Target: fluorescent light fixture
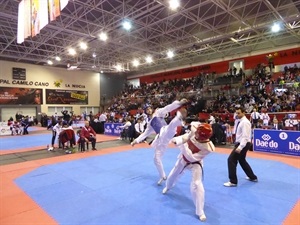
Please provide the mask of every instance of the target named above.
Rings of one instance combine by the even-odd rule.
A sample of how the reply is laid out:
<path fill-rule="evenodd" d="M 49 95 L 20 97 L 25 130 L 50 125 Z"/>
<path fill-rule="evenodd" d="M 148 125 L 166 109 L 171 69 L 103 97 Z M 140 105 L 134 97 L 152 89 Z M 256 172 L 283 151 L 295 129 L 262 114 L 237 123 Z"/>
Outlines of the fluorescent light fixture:
<path fill-rule="evenodd" d="M 136 58 L 134 61 L 133 59 L 133 63 L 132 61 L 134 67 L 138 67 L 140 64 L 140 63 Z"/>
<path fill-rule="evenodd" d="M 109 38 L 108 37 L 106 33 L 102 32 L 99 34 L 99 36 L 100 40 L 105 41 Z"/>
<path fill-rule="evenodd" d="M 75 70 L 79 67 L 76 65 L 69 65 L 71 66 L 66 69 L 68 70 Z"/>
<path fill-rule="evenodd" d="M 170 0 L 169 2 L 169 6 L 171 10 L 176 10 L 180 5 L 179 0 Z"/>
<path fill-rule="evenodd" d="M 152 63 L 153 61 L 152 57 L 151 56 L 147 56 L 146 59 L 147 64 L 148 63 Z"/>
<path fill-rule="evenodd" d="M 238 43 L 238 40 L 234 38 L 230 38 L 230 40 L 232 40 L 234 42 Z"/>
<path fill-rule="evenodd" d="M 88 47 L 86 43 L 82 42 L 80 44 L 80 48 L 84 50 L 86 50 Z"/>
<path fill-rule="evenodd" d="M 275 23 L 272 27 L 272 32 L 279 32 L 281 28 L 280 28 L 279 24 L 277 24 Z"/>
<path fill-rule="evenodd" d="M 58 56 L 56 56 L 55 59 L 57 61 L 61 61 L 61 58 Z"/>
<path fill-rule="evenodd" d="M 117 64 L 115 67 L 115 68 L 118 72 L 122 71 L 122 67 L 121 64 Z"/>
<path fill-rule="evenodd" d="M 132 26 L 130 22 L 128 21 L 124 21 L 123 24 L 123 28 L 126 30 L 130 30 Z"/>
<path fill-rule="evenodd" d="M 70 55 L 75 55 L 76 54 L 76 50 L 73 48 L 69 48 L 68 52 L 69 52 Z"/>
<path fill-rule="evenodd" d="M 167 52 L 167 57 L 169 58 L 173 58 L 174 56 L 174 52 L 170 50 Z"/>

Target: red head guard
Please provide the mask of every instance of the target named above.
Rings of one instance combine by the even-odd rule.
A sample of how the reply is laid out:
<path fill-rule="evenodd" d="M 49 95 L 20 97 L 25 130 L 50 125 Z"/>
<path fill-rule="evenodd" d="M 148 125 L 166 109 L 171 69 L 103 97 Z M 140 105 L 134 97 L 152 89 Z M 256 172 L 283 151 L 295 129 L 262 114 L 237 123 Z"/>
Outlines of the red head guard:
<path fill-rule="evenodd" d="M 212 136 L 213 132 L 212 128 L 210 124 L 200 124 L 197 128 L 196 133 L 195 131 L 195 136 L 196 140 L 203 141 L 208 139 Z"/>

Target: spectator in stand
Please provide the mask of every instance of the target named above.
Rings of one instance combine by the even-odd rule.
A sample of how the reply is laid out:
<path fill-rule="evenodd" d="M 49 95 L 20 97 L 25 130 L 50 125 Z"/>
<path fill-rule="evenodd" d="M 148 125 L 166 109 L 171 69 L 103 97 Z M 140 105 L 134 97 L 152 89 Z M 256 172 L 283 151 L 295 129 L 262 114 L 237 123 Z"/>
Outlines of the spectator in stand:
<path fill-rule="evenodd" d="M 208 121 L 210 125 L 214 124 L 216 122 L 215 119 L 214 113 L 211 113 L 209 118 Z"/>
<path fill-rule="evenodd" d="M 137 122 L 135 124 L 135 132 L 136 130 L 135 134 L 135 138 L 136 138 L 141 135 L 144 131 L 144 124 L 142 124 L 141 118 L 144 116 L 140 116 L 142 117 L 137 118 Z"/>
<path fill-rule="evenodd" d="M 257 126 L 258 120 L 260 119 L 260 115 L 257 111 L 256 108 L 254 108 L 252 113 L 250 115 L 250 121 L 252 124 L 252 128 L 256 128 Z"/>
<path fill-rule="evenodd" d="M 190 126 L 191 120 L 191 118 L 186 118 L 186 119 L 182 121 L 182 125 L 177 127 L 176 133 L 176 137 L 177 136 L 183 135 L 190 132 L 191 130 L 191 124 Z M 196 122 L 196 118 L 195 117 L 193 121 L 192 119 L 193 122 L 195 119 Z"/>
<path fill-rule="evenodd" d="M 263 120 L 261 119 L 259 119 L 257 123 L 256 129 L 257 128 L 262 129 L 264 127 L 263 124 Z"/>
<path fill-rule="evenodd" d="M 264 108 L 261 110 L 260 119 L 262 119 L 263 123 L 263 126 L 268 126 L 269 124 L 270 118 L 267 112 L 267 110 L 268 109 Z"/>
<path fill-rule="evenodd" d="M 236 132 L 238 122 L 239 124 L 239 119 L 237 113 L 236 115 L 236 111 L 233 115 L 234 126 L 233 127 L 232 132 L 232 136 L 233 142 L 235 142 Z"/>

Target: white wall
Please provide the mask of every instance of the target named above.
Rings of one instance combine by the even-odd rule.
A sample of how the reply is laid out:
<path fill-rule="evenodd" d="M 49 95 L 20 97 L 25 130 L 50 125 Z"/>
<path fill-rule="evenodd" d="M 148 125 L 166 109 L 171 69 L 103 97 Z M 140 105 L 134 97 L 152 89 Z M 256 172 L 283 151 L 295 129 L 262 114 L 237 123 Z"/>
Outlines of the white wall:
<path fill-rule="evenodd" d="M 128 84 L 129 83 L 135 87 L 140 87 L 140 79 L 139 78 L 135 78 L 137 79 L 128 80 Z"/>
<path fill-rule="evenodd" d="M 10 87 L 39 88 L 43 89 L 43 103 L 41 106 L 41 112 L 48 114 L 48 107 L 55 105 L 46 105 L 45 89 L 77 90 L 78 91 L 88 91 L 88 105 L 72 105 L 73 111 L 77 114 L 81 115 L 80 107 L 99 107 L 100 99 L 100 77 L 99 73 L 87 71 L 83 71 L 75 70 L 71 71 L 66 69 L 59 68 L 55 68 L 50 66 L 40 66 L 29 64 L 20 63 L 5 61 L 0 61 L 0 86 L 5 87 Z M 34 83 L 31 85 L 19 84 L 12 84 L 13 79 L 12 74 L 12 67 L 25 68 L 26 70 L 26 81 L 31 81 Z M 54 82 L 61 80 L 62 82 L 60 87 L 54 86 Z M 1 80 L 8 80 L 9 84 L 4 83 L 6 82 L 1 82 Z M 61 107 L 66 106 L 70 107 L 70 105 L 56 105 Z M 82 85 L 78 87 L 72 87 L 72 85 Z"/>

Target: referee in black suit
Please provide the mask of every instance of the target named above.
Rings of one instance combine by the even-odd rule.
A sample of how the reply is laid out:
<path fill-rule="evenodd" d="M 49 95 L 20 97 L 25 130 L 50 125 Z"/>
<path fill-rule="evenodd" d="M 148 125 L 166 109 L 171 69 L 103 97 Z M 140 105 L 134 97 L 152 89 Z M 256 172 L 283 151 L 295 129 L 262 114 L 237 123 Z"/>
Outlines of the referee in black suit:
<path fill-rule="evenodd" d="M 247 152 L 250 148 L 251 144 L 251 125 L 250 121 L 246 118 L 245 113 L 245 109 L 241 107 L 237 108 L 236 109 L 236 114 L 239 120 L 239 121 L 236 128 L 236 139 L 235 146 L 228 158 L 228 167 L 229 181 L 225 183 L 224 182 L 224 186 L 229 187 L 233 187 L 237 186 L 238 181 L 236 173 L 237 164 L 239 161 L 239 163 L 246 174 L 247 175 L 246 179 L 253 182 L 258 182 L 257 177 L 253 172 L 251 168 L 251 167 L 246 160 L 246 156 Z"/>

